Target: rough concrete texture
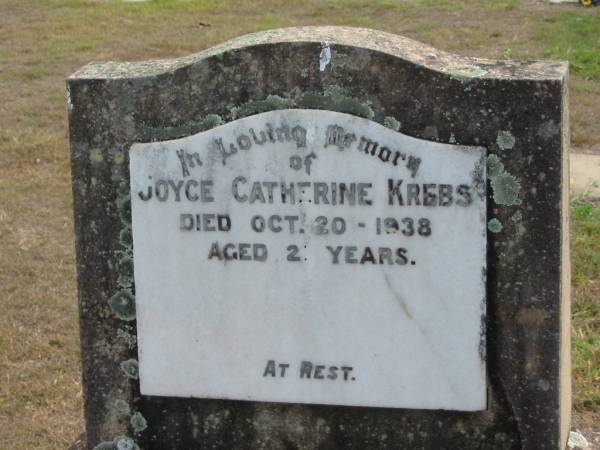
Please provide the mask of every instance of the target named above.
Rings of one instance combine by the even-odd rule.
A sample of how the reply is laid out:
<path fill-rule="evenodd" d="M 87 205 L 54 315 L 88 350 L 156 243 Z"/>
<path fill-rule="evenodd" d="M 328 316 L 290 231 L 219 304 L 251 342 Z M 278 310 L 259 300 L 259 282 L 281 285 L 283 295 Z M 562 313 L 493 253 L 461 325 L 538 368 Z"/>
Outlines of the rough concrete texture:
<path fill-rule="evenodd" d="M 566 446 L 570 412 L 567 206 L 568 198 L 567 121 L 566 91 L 567 65 L 559 62 L 509 62 L 458 57 L 398 36 L 370 30 L 330 27 L 274 30 L 242 37 L 192 56 L 171 61 L 131 63 L 92 63 L 70 77 L 67 84 L 70 127 L 86 423 L 89 448 L 188 449 L 192 448 L 345 449 L 558 449 Z M 487 411 L 475 413 L 319 406 L 149 397 L 140 395 L 137 376 L 130 218 L 127 160 L 129 147 L 134 142 L 182 137 L 241 116 L 286 107 L 329 109 L 362 116 L 413 136 L 444 142 L 486 146 L 495 170 L 488 184 L 488 221 L 494 219 L 488 243 L 488 309 L 487 338 L 489 405 Z"/>

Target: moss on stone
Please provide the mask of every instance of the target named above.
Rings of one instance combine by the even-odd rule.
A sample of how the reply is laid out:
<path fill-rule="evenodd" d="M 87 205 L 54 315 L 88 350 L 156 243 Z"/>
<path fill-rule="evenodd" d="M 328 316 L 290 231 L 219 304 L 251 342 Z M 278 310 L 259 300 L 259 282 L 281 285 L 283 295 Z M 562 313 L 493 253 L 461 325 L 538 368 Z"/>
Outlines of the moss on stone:
<path fill-rule="evenodd" d="M 145 430 L 148 426 L 146 419 L 143 416 L 140 412 L 137 412 L 132 415 L 130 419 L 130 423 L 134 432 L 136 433 L 140 433 Z"/>
<path fill-rule="evenodd" d="M 384 118 L 383 124 L 384 126 L 393 130 L 398 131 L 400 130 L 401 126 L 401 122 L 394 118 L 395 117 L 388 116 Z"/>
<path fill-rule="evenodd" d="M 130 321 L 135 320 L 136 314 L 135 302 L 135 298 L 129 290 L 123 289 L 113 295 L 109 301 L 110 306 L 113 312 L 121 319 L 126 321 Z"/>
<path fill-rule="evenodd" d="M 292 108 L 296 106 L 296 104 L 294 100 L 281 97 L 277 95 L 270 95 L 264 100 L 251 101 L 237 107 L 235 107 L 231 110 L 232 118 L 233 120 L 269 111 Z"/>
<path fill-rule="evenodd" d="M 138 361 L 135 359 L 131 359 L 121 362 L 120 367 L 121 369 L 127 376 L 128 377 L 132 379 L 138 379 L 139 373 L 139 368 Z"/>
<path fill-rule="evenodd" d="M 488 223 L 488 230 L 494 233 L 499 233 L 503 228 L 503 226 L 501 222 L 496 218 L 492 218 Z"/>

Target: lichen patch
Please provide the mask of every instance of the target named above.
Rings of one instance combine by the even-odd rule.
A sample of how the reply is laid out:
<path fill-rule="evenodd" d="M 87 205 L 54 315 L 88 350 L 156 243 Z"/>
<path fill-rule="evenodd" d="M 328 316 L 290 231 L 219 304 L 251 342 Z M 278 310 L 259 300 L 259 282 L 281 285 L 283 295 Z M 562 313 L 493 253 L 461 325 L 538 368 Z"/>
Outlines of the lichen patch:
<path fill-rule="evenodd" d="M 130 321 L 135 320 L 136 314 L 135 298 L 130 290 L 122 289 L 112 296 L 109 302 L 112 311 L 121 319 L 126 321 Z"/>
<path fill-rule="evenodd" d="M 145 430 L 148 426 L 148 424 L 146 420 L 140 412 L 137 412 L 132 415 L 130 419 L 130 423 L 134 432 L 136 433 L 140 433 Z"/>
<path fill-rule="evenodd" d="M 387 116 L 384 120 L 383 125 L 393 130 L 398 131 L 400 130 L 401 126 L 401 122 L 394 118 L 395 117 Z"/>
<path fill-rule="evenodd" d="M 499 148 L 504 151 L 512 150 L 516 142 L 516 138 L 512 134 L 510 131 L 504 130 L 500 130 L 497 135 L 496 142 Z"/>
<path fill-rule="evenodd" d="M 488 223 L 488 230 L 492 232 L 493 233 L 498 233 L 502 231 L 503 227 L 502 223 L 496 218 L 492 218 Z"/>
<path fill-rule="evenodd" d="M 139 365 L 137 360 L 133 359 L 130 359 L 125 361 L 121 362 L 120 367 L 127 377 L 138 380 L 139 375 Z"/>
<path fill-rule="evenodd" d="M 521 201 L 519 197 L 521 186 L 518 180 L 512 175 L 506 172 L 504 172 L 499 175 L 491 178 L 491 184 L 493 191 L 493 197 L 495 202 L 500 205 L 520 205 Z"/>

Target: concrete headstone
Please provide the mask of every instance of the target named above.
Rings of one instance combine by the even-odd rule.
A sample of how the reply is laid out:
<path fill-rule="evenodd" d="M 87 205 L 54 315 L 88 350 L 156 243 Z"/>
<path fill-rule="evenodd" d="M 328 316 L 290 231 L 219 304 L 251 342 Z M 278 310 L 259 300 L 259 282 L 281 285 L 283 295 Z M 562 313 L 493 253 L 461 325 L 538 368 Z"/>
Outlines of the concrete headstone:
<path fill-rule="evenodd" d="M 302 448 L 456 448 L 559 449 L 566 444 L 570 410 L 568 299 L 566 64 L 550 62 L 519 63 L 457 57 L 401 37 L 365 29 L 320 27 L 278 30 L 246 36 L 187 58 L 169 61 L 89 64 L 68 79 L 86 423 L 88 448 Z"/>

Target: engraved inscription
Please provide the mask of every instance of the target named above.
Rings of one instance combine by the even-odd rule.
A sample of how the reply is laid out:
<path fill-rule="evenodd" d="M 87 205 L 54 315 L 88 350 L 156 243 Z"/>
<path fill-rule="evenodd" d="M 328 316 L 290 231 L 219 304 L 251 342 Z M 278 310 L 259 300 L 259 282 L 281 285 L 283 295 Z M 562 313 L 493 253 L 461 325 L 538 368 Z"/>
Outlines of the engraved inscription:
<path fill-rule="evenodd" d="M 428 142 L 405 136 L 368 120 L 329 111 L 285 110 L 254 115 L 181 140 L 133 145 L 130 154 L 135 279 L 140 357 L 140 381 L 143 394 L 289 402 L 391 407 L 475 410 L 485 408 L 485 363 L 479 351 L 480 318 L 485 312 L 485 259 L 486 235 L 483 149 Z"/>

